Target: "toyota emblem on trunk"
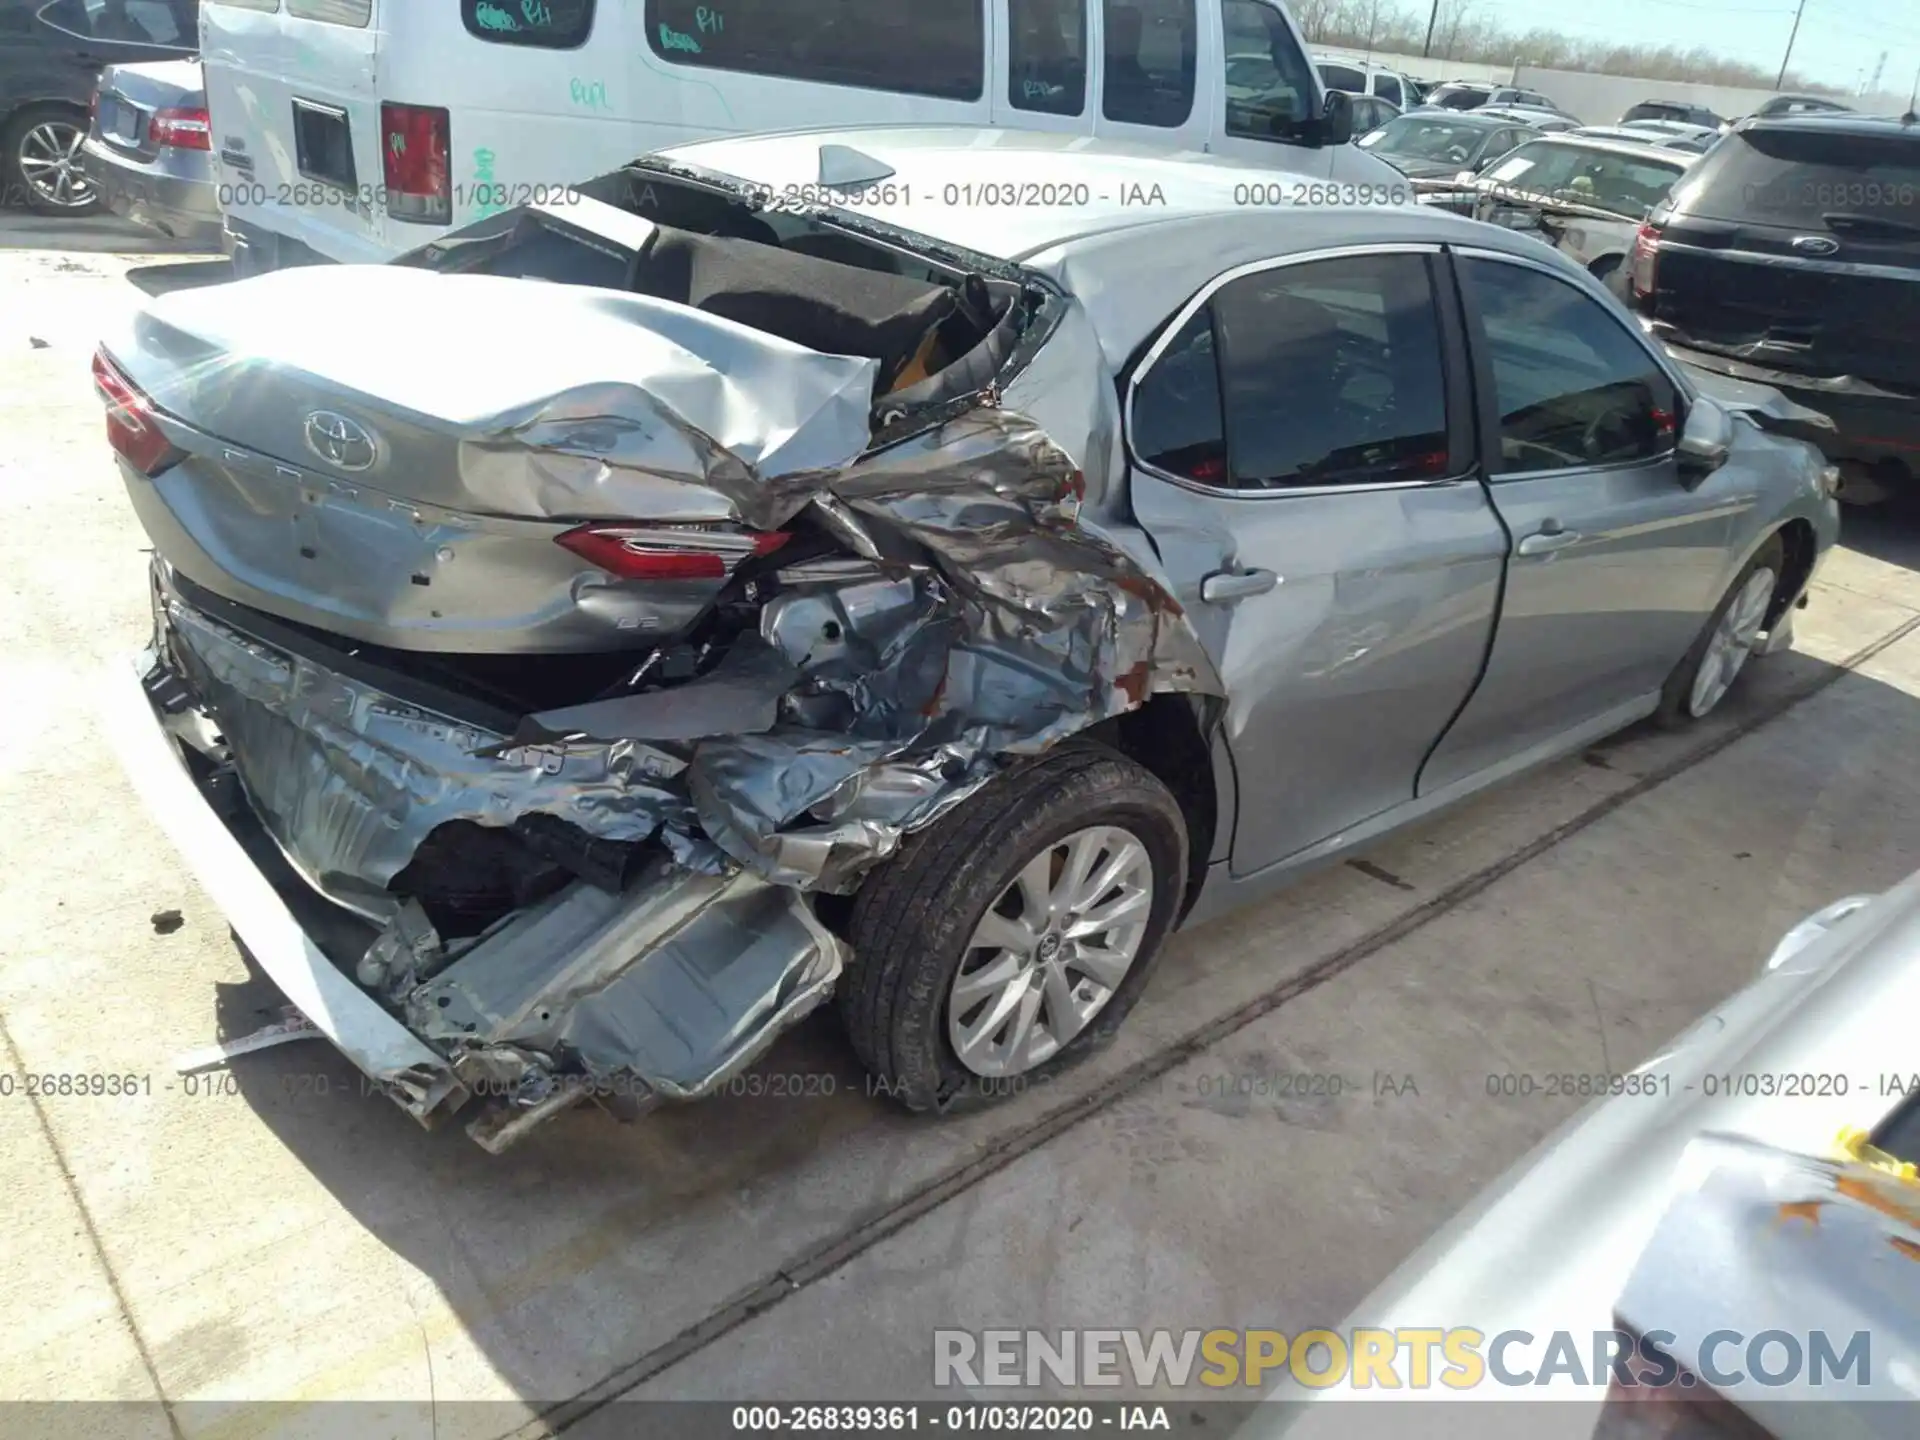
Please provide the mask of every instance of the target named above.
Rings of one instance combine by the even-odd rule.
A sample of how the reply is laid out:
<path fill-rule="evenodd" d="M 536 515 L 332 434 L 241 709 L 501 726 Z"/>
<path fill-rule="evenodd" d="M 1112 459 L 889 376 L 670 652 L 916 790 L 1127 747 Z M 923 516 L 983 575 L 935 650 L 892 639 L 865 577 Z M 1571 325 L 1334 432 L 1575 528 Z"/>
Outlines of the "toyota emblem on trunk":
<path fill-rule="evenodd" d="M 305 442 L 311 451 L 334 467 L 350 471 L 365 470 L 373 464 L 377 454 L 377 444 L 371 432 L 355 420 L 336 412 L 322 410 L 310 413 L 305 420 Z"/>
<path fill-rule="evenodd" d="M 1835 254 L 1840 248 L 1839 243 L 1830 237 L 1817 235 L 1806 235 L 1794 238 L 1791 243 L 1792 248 L 1799 253 L 1812 256 L 1829 256 Z"/>

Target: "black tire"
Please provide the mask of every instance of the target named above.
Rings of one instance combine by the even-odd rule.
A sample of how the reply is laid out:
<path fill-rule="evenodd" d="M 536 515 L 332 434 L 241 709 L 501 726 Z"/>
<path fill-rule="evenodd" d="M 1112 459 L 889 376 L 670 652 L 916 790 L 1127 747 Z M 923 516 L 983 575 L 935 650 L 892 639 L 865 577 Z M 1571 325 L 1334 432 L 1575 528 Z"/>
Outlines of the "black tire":
<path fill-rule="evenodd" d="M 907 839 L 896 856 L 870 876 L 854 900 L 848 926 L 853 957 L 841 981 L 839 1007 L 852 1047 L 881 1090 L 913 1111 L 950 1111 L 1000 1099 L 1050 1078 L 1108 1044 L 1143 990 L 1183 898 L 1187 864 L 1187 831 L 1178 803 L 1159 780 L 1133 761 L 1101 745 L 1072 743 L 998 777 L 937 824 Z M 1152 864 L 1154 885 L 1148 925 L 1135 959 L 1104 1007 L 1056 1055 L 1023 1075 L 985 1081 L 961 1064 L 950 1043 L 945 1016 L 949 991 L 979 920 L 1028 861 L 1073 832 L 1096 823 L 1123 827 L 1142 843 Z"/>
<path fill-rule="evenodd" d="M 1785 552 L 1783 543 L 1777 533 L 1764 542 L 1730 585 L 1689 650 L 1670 675 L 1663 688 L 1660 706 L 1654 717 L 1657 723 L 1668 729 L 1686 728 L 1701 718 L 1690 714 L 1689 701 L 1693 687 L 1717 626 L 1756 570 L 1764 568 L 1773 574 L 1776 593 L 1784 567 Z"/>
<path fill-rule="evenodd" d="M 82 205 L 61 205 L 49 201 L 28 184 L 22 166 L 22 148 L 36 128 L 51 123 L 75 127 L 84 136 L 89 123 L 86 111 L 77 107 L 54 103 L 28 106 L 14 113 L 0 130 L 0 174 L 9 193 L 18 195 L 29 208 L 37 213 L 65 217 L 82 217 L 98 213 L 102 207 L 97 191 Z"/>

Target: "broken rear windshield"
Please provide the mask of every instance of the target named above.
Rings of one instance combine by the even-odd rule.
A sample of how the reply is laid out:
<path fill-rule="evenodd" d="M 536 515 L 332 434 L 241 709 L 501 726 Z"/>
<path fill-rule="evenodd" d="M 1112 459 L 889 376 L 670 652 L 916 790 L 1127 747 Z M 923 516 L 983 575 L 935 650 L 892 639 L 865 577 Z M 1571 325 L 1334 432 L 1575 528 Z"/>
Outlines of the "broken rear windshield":
<path fill-rule="evenodd" d="M 1850 129 L 1821 132 L 1802 127 L 1791 131 L 1758 129 L 1732 133 L 1701 162 L 1688 210 L 1699 217 L 1819 229 L 1830 212 L 1861 215 L 1920 228 L 1920 131 L 1864 135 Z"/>

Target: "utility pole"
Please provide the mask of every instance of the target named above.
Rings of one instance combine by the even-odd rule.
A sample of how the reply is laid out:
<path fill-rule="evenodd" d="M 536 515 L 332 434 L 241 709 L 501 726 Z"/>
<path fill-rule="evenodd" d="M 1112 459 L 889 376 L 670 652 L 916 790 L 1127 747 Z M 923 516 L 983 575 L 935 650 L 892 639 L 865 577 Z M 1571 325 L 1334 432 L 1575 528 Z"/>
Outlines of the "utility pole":
<path fill-rule="evenodd" d="M 1806 0 L 1799 0 L 1793 25 L 1775 88 L 1777 92 L 1782 88 L 1803 13 L 1805 8 Z"/>
<path fill-rule="evenodd" d="M 1422 51 L 1423 58 L 1430 56 L 1432 41 L 1441 0 L 1433 0 L 1426 36 Z"/>

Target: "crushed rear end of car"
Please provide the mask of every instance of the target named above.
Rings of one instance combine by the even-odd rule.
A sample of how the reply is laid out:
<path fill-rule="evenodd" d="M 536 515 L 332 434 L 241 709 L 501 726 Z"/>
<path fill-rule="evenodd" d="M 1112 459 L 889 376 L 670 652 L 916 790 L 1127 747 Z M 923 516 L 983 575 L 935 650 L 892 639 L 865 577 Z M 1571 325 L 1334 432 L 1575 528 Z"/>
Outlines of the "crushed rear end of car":
<path fill-rule="evenodd" d="M 114 724 L 128 771 L 258 963 L 351 1060 L 424 1123 L 462 1111 L 475 1138 L 496 1151 L 579 1099 L 693 1099 L 713 1092 L 830 993 L 848 955 L 818 897 L 850 894 L 869 870 L 1016 760 L 1166 692 L 1221 693 L 1218 679 L 1155 566 L 1101 525 L 1119 444 L 1116 396 L 1090 325 L 1070 296 L 1020 268 L 848 217 L 771 216 L 726 179 L 650 162 L 592 183 L 576 206 L 501 214 L 393 266 L 300 269 L 153 302 L 96 360 L 96 375 L 131 500 L 153 542 L 154 641 L 123 688 Z"/>

